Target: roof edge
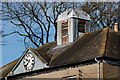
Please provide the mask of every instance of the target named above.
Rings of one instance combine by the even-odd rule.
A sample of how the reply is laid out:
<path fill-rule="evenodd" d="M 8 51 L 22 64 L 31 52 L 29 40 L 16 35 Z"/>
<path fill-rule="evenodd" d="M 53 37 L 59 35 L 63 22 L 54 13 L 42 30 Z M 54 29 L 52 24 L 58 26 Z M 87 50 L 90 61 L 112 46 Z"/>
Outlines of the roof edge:
<path fill-rule="evenodd" d="M 11 71 L 14 71 L 18 66 L 23 58 L 25 54 L 29 49 L 30 48 L 27 48 L 20 57 L 18 61 Z M 9 74 L 9 73 L 8 72 L 8 74 Z"/>
<path fill-rule="evenodd" d="M 46 68 L 40 69 L 33 71 L 28 72 L 26 73 L 22 73 L 10 76 L 7 77 L 9 78 L 22 77 L 23 76 L 24 78 L 25 75 L 29 76 L 30 74 L 31 77 L 31 73 L 32 74 L 36 72 L 40 72 L 37 74 L 46 73 L 48 73 L 54 71 L 58 69 L 63 69 L 64 67 L 64 69 L 72 67 L 70 68 L 74 67 L 73 68 L 76 66 L 80 66 L 83 65 L 84 67 L 84 64 L 88 65 L 88 63 L 91 64 L 97 63 L 95 60 L 95 58 L 92 59 L 87 60 L 83 61 L 82 61 L 75 63 L 63 65 L 53 66 Z M 118 63 L 120 60 L 111 58 L 109 57 L 103 56 L 99 56 L 101 57 L 96 57 L 97 59 L 101 61 L 104 60 L 107 61 L 108 60 L 112 61 L 113 63 L 117 61 Z M 120 65 L 117 65 L 113 64 L 111 65 L 119 66 L 120 66 Z M 32 75 L 34 76 L 36 74 Z M 109 62 L 108 64 L 110 64 Z M 103 61 L 103 62 L 104 62 L 105 61 Z M 92 63 L 89 63 L 90 62 Z M 107 63 L 108 62 L 106 62 L 106 63 Z M 46 71 L 47 72 L 45 72 L 45 71 Z M 29 74 L 29 75 L 28 75 L 28 74 Z"/>
<path fill-rule="evenodd" d="M 40 52 L 40 56 L 38 53 L 35 49 L 31 48 L 28 49 L 31 50 L 33 52 L 34 52 L 35 55 L 44 63 L 48 63 L 48 61 L 43 57 L 41 53 Z M 43 60 L 41 60 L 42 57 Z M 41 57 L 41 58 L 40 59 L 40 57 Z"/>

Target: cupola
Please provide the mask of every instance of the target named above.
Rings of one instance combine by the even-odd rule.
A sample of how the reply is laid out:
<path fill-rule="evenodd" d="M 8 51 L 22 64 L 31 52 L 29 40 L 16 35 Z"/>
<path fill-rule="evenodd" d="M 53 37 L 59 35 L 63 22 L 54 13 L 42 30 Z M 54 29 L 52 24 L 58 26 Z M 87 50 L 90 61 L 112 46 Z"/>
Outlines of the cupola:
<path fill-rule="evenodd" d="M 70 9 L 62 13 L 58 16 L 57 23 L 57 44 L 60 45 L 65 45 L 71 42 L 74 42 L 77 38 L 85 33 L 85 27 L 86 21 L 90 21 L 90 18 L 89 14 L 86 13 L 86 12 L 79 9 Z"/>

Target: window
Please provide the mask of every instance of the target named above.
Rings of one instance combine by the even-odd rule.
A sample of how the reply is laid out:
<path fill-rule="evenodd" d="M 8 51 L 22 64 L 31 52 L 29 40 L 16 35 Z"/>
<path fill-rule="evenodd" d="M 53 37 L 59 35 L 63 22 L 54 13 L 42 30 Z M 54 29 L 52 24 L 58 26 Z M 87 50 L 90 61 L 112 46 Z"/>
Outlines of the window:
<path fill-rule="evenodd" d="M 85 25 L 86 21 L 84 20 L 78 20 L 78 32 L 86 33 L 85 32 Z"/>
<path fill-rule="evenodd" d="M 68 43 L 68 20 L 64 21 L 62 23 L 62 43 L 63 45 Z"/>
<path fill-rule="evenodd" d="M 77 80 L 76 76 L 66 76 L 68 77 L 64 77 L 63 80 Z"/>

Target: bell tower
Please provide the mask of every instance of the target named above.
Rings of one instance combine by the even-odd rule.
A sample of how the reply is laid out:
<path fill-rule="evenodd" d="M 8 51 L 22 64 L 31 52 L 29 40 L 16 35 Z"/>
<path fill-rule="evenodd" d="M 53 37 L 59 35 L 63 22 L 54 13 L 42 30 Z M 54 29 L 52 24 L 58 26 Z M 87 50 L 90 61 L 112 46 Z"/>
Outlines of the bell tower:
<path fill-rule="evenodd" d="M 85 12 L 81 10 L 77 9 L 70 9 L 62 13 L 58 16 L 57 23 L 57 44 L 60 45 L 65 45 L 71 42 L 74 42 L 77 38 L 85 33 L 85 27 L 86 21 L 89 21 L 90 19 L 89 13 L 88 15 L 86 12 Z"/>

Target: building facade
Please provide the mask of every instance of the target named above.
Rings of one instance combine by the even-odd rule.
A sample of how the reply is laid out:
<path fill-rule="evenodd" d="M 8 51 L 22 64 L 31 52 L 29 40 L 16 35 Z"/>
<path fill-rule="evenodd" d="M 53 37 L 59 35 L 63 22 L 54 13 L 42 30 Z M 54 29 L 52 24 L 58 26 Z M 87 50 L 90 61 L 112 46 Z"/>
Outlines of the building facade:
<path fill-rule="evenodd" d="M 17 59 L 10 63 L 4 66 L 0 69 L 0 72 L 2 79 L 14 80 L 25 79 L 29 79 L 27 80 L 34 79 L 41 79 L 39 80 L 45 79 L 43 80 L 49 79 L 54 80 L 52 79 L 69 80 L 74 80 L 95 79 L 102 80 L 100 79 L 105 79 L 120 80 L 120 33 L 112 30 L 108 28 L 106 28 L 92 32 L 86 32 L 86 27 L 85 29 L 87 23 L 90 19 L 90 17 L 86 12 L 76 9 L 71 9 L 69 10 L 64 12 L 59 16 L 57 21 L 58 23 L 58 27 L 57 42 L 46 43 L 46 44 L 35 49 L 31 48 L 28 48 L 19 59 Z"/>

